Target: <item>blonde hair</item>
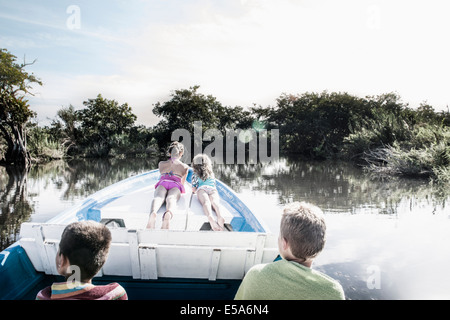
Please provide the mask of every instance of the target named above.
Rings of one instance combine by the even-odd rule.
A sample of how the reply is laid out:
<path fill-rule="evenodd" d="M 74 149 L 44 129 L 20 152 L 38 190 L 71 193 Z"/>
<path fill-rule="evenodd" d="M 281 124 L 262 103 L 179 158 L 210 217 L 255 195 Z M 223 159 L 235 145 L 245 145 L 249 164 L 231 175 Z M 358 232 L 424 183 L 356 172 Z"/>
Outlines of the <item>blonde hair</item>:
<path fill-rule="evenodd" d="M 294 202 L 284 207 L 280 228 L 280 236 L 284 238 L 290 246 L 292 254 L 297 258 L 305 261 L 314 258 L 323 250 L 325 243 L 326 226 L 322 210 L 316 206 L 305 202 Z"/>
<path fill-rule="evenodd" d="M 166 153 L 168 157 L 178 156 L 184 153 L 184 145 L 181 143 L 177 141 L 173 141 L 168 148 Z"/>
<path fill-rule="evenodd" d="M 194 157 L 193 162 L 193 169 L 197 176 L 204 181 L 205 180 L 213 176 L 212 162 L 210 158 L 205 154 L 199 154 Z"/>

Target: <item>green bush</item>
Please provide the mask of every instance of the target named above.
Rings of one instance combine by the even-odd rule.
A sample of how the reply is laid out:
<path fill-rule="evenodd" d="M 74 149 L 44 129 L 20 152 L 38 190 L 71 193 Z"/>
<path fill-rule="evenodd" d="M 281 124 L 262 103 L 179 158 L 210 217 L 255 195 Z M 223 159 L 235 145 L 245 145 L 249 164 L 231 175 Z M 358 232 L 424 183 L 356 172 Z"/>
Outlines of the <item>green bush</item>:
<path fill-rule="evenodd" d="M 397 174 L 411 176 L 428 176 L 438 181 L 448 181 L 448 177 L 450 165 L 450 130 L 447 128 L 442 128 L 435 134 L 430 134 L 430 129 L 421 128 L 412 132 L 418 135 L 413 137 L 412 142 L 413 147 L 396 142 L 391 146 L 378 147 L 372 150 L 365 151 L 363 158 L 368 164 L 367 169 L 372 172 L 383 174 Z"/>
<path fill-rule="evenodd" d="M 433 168 L 433 172 L 435 176 L 435 180 L 441 185 L 443 185 L 450 186 L 450 166 L 441 166 Z"/>
<path fill-rule="evenodd" d="M 33 160 L 36 161 L 45 161 L 58 159 L 62 159 L 66 156 L 66 151 L 62 145 L 52 137 L 47 128 L 40 127 L 35 124 L 27 123 L 27 147 Z"/>
<path fill-rule="evenodd" d="M 410 127 L 406 122 L 401 119 L 396 118 L 393 114 L 380 113 L 372 119 L 366 120 L 361 126 L 354 129 L 352 131 L 348 136 L 344 137 L 341 152 L 342 152 L 341 157 L 351 158 L 360 157 L 367 151 L 376 148 L 392 145 L 395 143 L 407 141 L 411 139 L 412 135 Z"/>

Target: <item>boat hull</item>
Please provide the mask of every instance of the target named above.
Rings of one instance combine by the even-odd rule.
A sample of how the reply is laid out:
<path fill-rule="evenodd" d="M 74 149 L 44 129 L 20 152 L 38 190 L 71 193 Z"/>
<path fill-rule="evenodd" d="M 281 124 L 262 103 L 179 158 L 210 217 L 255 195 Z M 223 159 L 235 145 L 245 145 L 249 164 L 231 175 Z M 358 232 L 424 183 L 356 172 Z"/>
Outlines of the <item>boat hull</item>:
<path fill-rule="evenodd" d="M 102 285 L 114 282 L 120 283 L 125 289 L 130 300 L 232 300 L 241 282 L 241 279 L 234 279 L 210 281 L 206 279 L 172 278 L 161 278 L 154 280 L 133 279 L 133 277 L 127 276 L 104 276 L 94 278 L 93 283 L 97 285 Z M 60 282 L 65 280 L 60 276 L 52 275 L 48 275 L 43 272 L 37 272 L 34 268 L 24 249 L 19 244 L 15 244 L 4 250 L 0 255 L 0 260 L 2 263 L 0 266 L 0 300 L 34 300 L 39 291 L 55 282 Z"/>
<path fill-rule="evenodd" d="M 255 264 L 273 261 L 278 254 L 276 237 L 265 228 L 263 223 L 252 213 L 231 189 L 220 181 L 216 181 L 224 217 L 232 232 L 222 232 L 202 231 L 207 220 L 198 199 L 191 191 L 189 174 L 187 181 L 186 193 L 182 196 L 174 213 L 170 230 L 160 230 L 160 224 L 155 225 L 157 230 L 149 230 L 145 228 L 154 191 L 154 184 L 158 181 L 159 173 L 156 169 L 117 183 L 94 194 L 78 205 L 62 213 L 45 223 L 25 223 L 21 225 L 20 241 L 0 253 L 0 299 L 34 299 L 38 291 L 56 281 L 63 281 L 56 270 L 55 259 L 60 237 L 66 225 L 74 221 L 91 220 L 103 222 L 121 222 L 109 225 L 113 238 L 107 262 L 97 276 L 93 280 L 93 284 L 119 283 L 125 288 L 130 299 L 232 299 L 242 279 L 249 268 Z M 160 218 L 165 210 L 164 205 L 158 213 Z"/>

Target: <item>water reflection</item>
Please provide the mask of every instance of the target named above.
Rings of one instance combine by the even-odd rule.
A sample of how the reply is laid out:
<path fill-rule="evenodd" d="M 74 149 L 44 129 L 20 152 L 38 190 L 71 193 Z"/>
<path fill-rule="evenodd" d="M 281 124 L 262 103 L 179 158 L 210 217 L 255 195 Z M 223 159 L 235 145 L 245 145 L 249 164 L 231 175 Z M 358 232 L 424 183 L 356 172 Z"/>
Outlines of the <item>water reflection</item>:
<path fill-rule="evenodd" d="M 234 170 L 232 166 L 223 168 L 224 179 L 242 194 L 251 205 L 252 209 L 271 222 L 271 230 L 277 233 L 283 204 L 293 201 L 306 201 L 314 203 L 323 209 L 326 214 L 327 226 L 327 244 L 324 250 L 314 262 L 314 268 L 327 274 L 340 281 L 348 299 L 450 299 L 450 293 L 450 256 L 446 254 L 450 249 L 450 231 L 449 191 L 433 185 L 426 180 L 393 178 L 387 179 L 378 179 L 365 173 L 358 167 L 348 163 L 328 161 L 324 162 L 313 162 L 282 158 L 279 162 L 265 166 L 254 166 L 246 170 L 242 167 Z"/>
<path fill-rule="evenodd" d="M 365 174 L 360 167 L 347 162 L 335 161 L 318 162 L 284 158 L 276 163 L 267 165 L 223 165 L 216 168 L 219 177 L 238 192 L 245 188 L 250 188 L 255 191 L 264 193 L 277 195 L 279 204 L 284 204 L 294 201 L 306 201 L 313 202 L 329 213 L 349 213 L 353 214 L 364 213 L 397 214 L 399 206 L 403 205 L 406 198 L 412 208 L 424 200 L 433 205 L 444 208 L 450 194 L 431 184 L 427 180 L 419 179 L 403 179 L 397 178 L 381 179 Z M 436 212 L 436 207 L 432 210 Z"/>
<path fill-rule="evenodd" d="M 303 161 L 293 158 L 282 158 L 278 162 L 266 165 L 219 165 L 215 167 L 216 176 L 234 189 L 250 207 L 271 224 L 270 230 L 277 232 L 282 205 L 292 201 L 309 201 L 321 207 L 327 215 L 327 246 L 315 263 L 315 267 L 338 279 L 343 286 L 347 297 L 351 299 L 388 299 L 442 297 L 448 298 L 449 286 L 446 282 L 450 258 L 445 254 L 450 248 L 450 222 L 448 208 L 450 201 L 448 190 L 442 190 L 424 180 L 404 179 L 393 179 L 381 180 L 364 173 L 359 167 L 343 162 L 319 162 Z M 62 161 L 32 167 L 29 172 L 19 172 L 10 168 L 0 167 L 0 249 L 4 249 L 17 240 L 21 223 L 27 221 L 44 222 L 95 192 L 125 178 L 156 168 L 159 158 L 149 159 L 122 159 Z M 426 262 L 433 263 L 433 273 L 424 278 L 417 275 L 427 266 Z M 381 280 L 381 287 L 377 287 L 376 279 Z M 427 258 L 422 260 L 417 258 L 418 254 Z"/>
<path fill-rule="evenodd" d="M 8 246 L 12 243 L 17 240 L 17 235 L 20 230 L 21 223 L 29 219 L 34 210 L 32 203 L 29 200 L 27 196 L 27 171 L 19 170 L 10 167 L 0 171 L 0 246 L 0 250 Z"/>

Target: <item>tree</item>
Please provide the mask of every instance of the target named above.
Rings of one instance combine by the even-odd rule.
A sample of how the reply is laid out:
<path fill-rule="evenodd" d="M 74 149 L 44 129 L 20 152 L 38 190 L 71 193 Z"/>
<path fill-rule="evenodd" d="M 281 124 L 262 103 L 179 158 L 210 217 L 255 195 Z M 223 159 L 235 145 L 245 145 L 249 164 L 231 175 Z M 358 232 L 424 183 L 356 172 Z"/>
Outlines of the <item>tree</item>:
<path fill-rule="evenodd" d="M 109 100 L 104 98 L 99 94 L 96 99 L 90 99 L 82 103 L 87 107 L 78 111 L 78 118 L 80 122 L 80 134 L 83 146 L 89 149 L 90 156 L 108 156 L 115 143 L 123 133 L 128 133 L 132 127 L 137 117 L 132 113 L 132 109 L 125 103 L 121 105 L 116 100 Z"/>
<path fill-rule="evenodd" d="M 170 100 L 163 103 L 157 102 L 153 109 L 153 113 L 162 118 L 154 129 L 156 137 L 159 143 L 159 147 L 162 148 L 170 142 L 172 132 L 178 129 L 185 129 L 192 133 L 194 130 L 194 122 L 198 121 L 202 121 L 202 130 L 205 131 L 209 129 L 216 129 L 224 133 L 226 129 L 250 128 L 254 118 L 251 113 L 238 106 L 234 107 L 224 107 L 213 95 L 205 95 L 198 92 L 199 86 L 195 86 L 188 89 L 175 90 Z"/>
<path fill-rule="evenodd" d="M 163 118 L 160 123 L 168 133 L 178 129 L 192 129 L 193 123 L 196 121 L 202 121 L 204 127 L 211 128 L 217 127 L 218 121 L 216 115 L 223 107 L 219 101 L 214 97 L 210 95 L 206 96 L 197 92 L 199 86 L 194 86 L 189 89 L 175 90 L 175 92 L 171 94 L 171 99 L 163 103 L 157 102 L 153 109 L 153 113 L 158 116 Z"/>
<path fill-rule="evenodd" d="M 441 120 L 439 114 L 435 112 L 434 108 L 426 102 L 424 102 L 420 104 L 420 105 L 417 109 L 416 113 L 417 121 L 420 122 L 431 124 L 440 124 Z"/>
<path fill-rule="evenodd" d="M 363 118 L 370 113 L 366 106 L 364 100 L 346 93 L 329 93 L 325 91 L 321 93 L 305 93 L 301 95 L 283 94 L 277 99 L 277 105 L 274 107 L 262 108 L 254 108 L 253 110 L 259 117 L 268 122 L 269 127 L 274 128 L 279 128 L 280 132 L 281 142 L 283 149 L 289 152 L 301 154 L 308 157 L 317 158 L 326 158 L 334 155 L 339 152 L 343 140 L 349 133 L 362 116 Z"/>
<path fill-rule="evenodd" d="M 7 146 L 4 158 L 0 160 L 7 165 L 17 165 L 25 168 L 29 166 L 31 162 L 31 158 L 26 146 L 26 138 L 25 125 L 29 119 L 35 115 L 25 98 L 26 95 L 31 93 L 32 84 L 36 83 L 42 86 L 42 82 L 32 74 L 30 74 L 23 69 L 35 62 L 29 63 L 25 62 L 21 64 L 16 63 L 17 58 L 5 49 L 0 49 L 0 135 L 6 142 Z"/>

